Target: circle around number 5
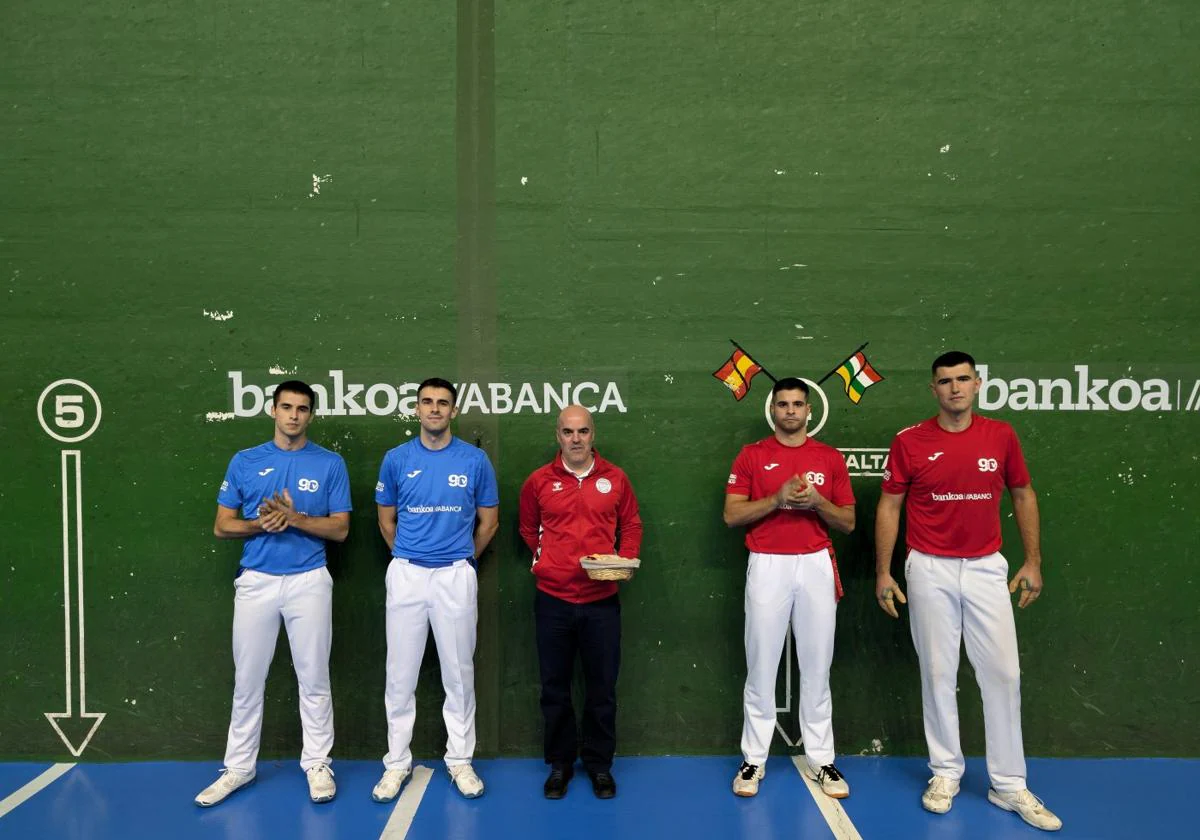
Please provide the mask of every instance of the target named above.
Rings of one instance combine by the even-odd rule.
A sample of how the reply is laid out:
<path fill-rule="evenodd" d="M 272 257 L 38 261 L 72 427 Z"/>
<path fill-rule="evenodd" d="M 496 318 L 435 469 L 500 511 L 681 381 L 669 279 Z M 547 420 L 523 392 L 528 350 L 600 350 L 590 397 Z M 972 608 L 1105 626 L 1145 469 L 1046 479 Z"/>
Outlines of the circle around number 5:
<path fill-rule="evenodd" d="M 78 443 L 91 436 L 99 425 L 102 414 L 101 402 L 95 390 L 80 380 L 67 378 L 55 381 L 45 388 L 38 399 L 37 410 L 39 424 L 50 437 L 64 443 Z M 87 397 L 91 398 L 94 408 L 94 417 L 85 430 L 71 434 L 60 434 L 54 429 L 65 430 L 81 429 L 86 425 L 88 413 Z M 48 418 L 46 413 L 47 399 L 59 386 L 73 386 L 64 393 L 55 394 L 52 406 L 53 412 Z"/>

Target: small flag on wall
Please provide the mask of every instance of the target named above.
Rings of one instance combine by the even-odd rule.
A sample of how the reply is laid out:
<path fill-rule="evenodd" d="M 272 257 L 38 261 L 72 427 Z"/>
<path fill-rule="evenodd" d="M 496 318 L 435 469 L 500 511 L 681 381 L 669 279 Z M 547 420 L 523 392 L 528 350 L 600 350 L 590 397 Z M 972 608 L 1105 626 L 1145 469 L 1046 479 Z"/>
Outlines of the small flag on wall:
<path fill-rule="evenodd" d="M 726 363 L 712 374 L 731 390 L 736 400 L 740 401 L 745 397 L 749 390 L 752 378 L 764 369 L 752 357 L 735 344 L 735 350 Z"/>
<path fill-rule="evenodd" d="M 843 380 L 846 394 L 853 403 L 858 404 L 865 390 L 884 379 L 872 366 L 860 350 L 848 358 L 834 372 Z"/>

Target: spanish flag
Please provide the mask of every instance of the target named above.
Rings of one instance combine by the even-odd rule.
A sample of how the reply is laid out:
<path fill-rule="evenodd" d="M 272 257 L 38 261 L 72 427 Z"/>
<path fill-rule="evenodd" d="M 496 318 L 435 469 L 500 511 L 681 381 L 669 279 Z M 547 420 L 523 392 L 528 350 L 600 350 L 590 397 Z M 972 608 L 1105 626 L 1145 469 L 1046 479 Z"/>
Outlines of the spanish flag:
<path fill-rule="evenodd" d="M 848 358 L 835 372 L 844 382 L 846 394 L 853 403 L 858 404 L 866 389 L 884 379 L 871 365 L 861 350 Z"/>
<path fill-rule="evenodd" d="M 739 401 L 745 397 L 749 390 L 752 378 L 762 370 L 761 366 L 739 347 L 733 353 L 727 362 L 712 374 L 733 392 L 735 399 Z"/>

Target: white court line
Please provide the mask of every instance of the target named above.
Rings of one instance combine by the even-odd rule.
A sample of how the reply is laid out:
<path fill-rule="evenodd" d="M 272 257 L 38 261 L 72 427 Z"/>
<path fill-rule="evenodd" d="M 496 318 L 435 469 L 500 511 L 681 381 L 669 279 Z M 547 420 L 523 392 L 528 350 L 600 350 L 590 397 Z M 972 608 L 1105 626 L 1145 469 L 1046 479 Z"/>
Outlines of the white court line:
<path fill-rule="evenodd" d="M 861 836 L 842 807 L 839 801 L 826 795 L 814 781 L 809 778 L 806 772 L 807 760 L 804 755 L 796 755 L 791 757 L 795 766 L 836 840 L 862 840 Z"/>
<path fill-rule="evenodd" d="M 57 763 L 0 802 L 0 817 L 3 817 L 48 786 L 76 765 L 73 763 Z"/>
<path fill-rule="evenodd" d="M 433 773 L 432 769 L 422 766 L 417 766 L 413 769 L 411 778 L 401 794 L 379 840 L 404 840 L 411 825 Z"/>

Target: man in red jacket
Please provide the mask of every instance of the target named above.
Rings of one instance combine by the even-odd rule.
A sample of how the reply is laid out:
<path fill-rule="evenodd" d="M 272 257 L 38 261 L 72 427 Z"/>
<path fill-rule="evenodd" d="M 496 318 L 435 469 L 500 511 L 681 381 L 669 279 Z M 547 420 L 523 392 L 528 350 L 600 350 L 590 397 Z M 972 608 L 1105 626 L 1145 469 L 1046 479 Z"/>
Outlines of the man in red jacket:
<path fill-rule="evenodd" d="M 620 607 L 616 582 L 591 580 L 578 562 L 586 554 L 613 554 L 637 558 L 643 532 L 636 498 L 625 472 L 593 452 L 594 428 L 591 412 L 577 404 L 562 410 L 557 423 L 557 440 L 561 451 L 552 462 L 534 471 L 523 485 L 520 496 L 519 531 L 533 553 L 532 571 L 536 578 L 535 625 L 542 686 L 540 703 L 544 718 L 544 757 L 551 770 L 543 789 L 547 799 L 560 799 L 565 795 L 576 758 L 581 758 L 598 799 L 615 797 L 616 787 L 611 771 L 615 751 L 616 685 L 620 655 Z M 586 689 L 580 740 L 571 699 L 571 682 L 576 655 L 582 660 Z"/>

